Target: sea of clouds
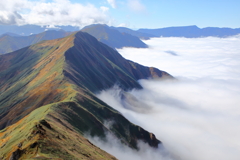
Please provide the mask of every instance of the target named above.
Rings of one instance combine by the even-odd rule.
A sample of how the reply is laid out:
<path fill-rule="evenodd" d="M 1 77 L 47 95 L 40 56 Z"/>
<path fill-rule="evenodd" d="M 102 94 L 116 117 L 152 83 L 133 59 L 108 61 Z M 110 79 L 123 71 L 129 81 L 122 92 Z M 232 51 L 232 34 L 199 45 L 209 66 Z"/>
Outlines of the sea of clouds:
<path fill-rule="evenodd" d="M 240 35 L 235 37 L 223 38 L 210 37 L 204 38 L 155 38 L 144 41 L 150 47 L 146 49 L 125 48 L 118 50 L 123 57 L 147 66 L 154 66 L 169 73 L 178 79 L 177 81 L 141 80 L 138 82 L 145 88 L 141 90 L 133 90 L 126 93 L 116 86 L 97 95 L 98 97 L 117 110 L 132 122 L 155 134 L 158 139 L 162 141 L 166 151 L 155 150 L 148 147 L 140 142 L 140 151 L 138 152 L 121 145 L 120 142 L 108 135 L 108 143 L 102 141 L 96 138 L 92 138 L 93 142 L 119 159 L 170 160 L 170 159 L 183 160 L 208 160 L 212 159 L 221 160 L 239 160 L 240 156 L 240 55 Z"/>

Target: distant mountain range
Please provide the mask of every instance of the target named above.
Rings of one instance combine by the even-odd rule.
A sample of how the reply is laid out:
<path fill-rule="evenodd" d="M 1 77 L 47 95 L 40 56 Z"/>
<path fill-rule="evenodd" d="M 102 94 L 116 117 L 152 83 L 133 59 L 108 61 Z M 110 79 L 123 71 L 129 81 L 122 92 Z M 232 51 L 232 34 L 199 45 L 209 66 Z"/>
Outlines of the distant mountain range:
<path fill-rule="evenodd" d="M 186 26 L 184 27 L 173 27 L 154 29 L 140 29 L 136 31 L 140 32 L 145 33 L 153 35 L 157 37 L 183 37 L 190 38 L 207 37 L 211 36 L 216 37 L 225 37 L 232 36 L 240 34 L 240 28 L 235 29 L 229 28 L 223 28 L 211 27 L 203 28 L 201 29 L 196 26 Z"/>
<path fill-rule="evenodd" d="M 101 42 L 113 48 L 133 47 L 138 48 L 145 48 L 149 47 L 140 39 L 147 39 L 155 37 L 178 37 L 195 38 L 212 36 L 215 37 L 225 37 L 232 36 L 240 34 L 240 28 L 236 29 L 226 28 L 222 28 L 210 27 L 201 29 L 196 26 L 174 27 L 163 28 L 155 29 L 145 29 L 133 30 L 128 28 L 122 27 L 110 27 L 106 25 L 95 24 L 84 27 L 81 31 L 86 32 L 90 34 L 96 38 Z M 19 28 L 16 26 L 12 26 L 8 27 L 0 25 L 0 33 L 3 33 L 0 37 L 0 54 L 8 53 L 19 49 L 39 42 L 43 40 L 48 40 L 65 37 L 73 32 L 78 30 L 78 28 L 69 26 L 67 27 L 59 26 L 57 28 L 46 31 L 43 31 L 47 28 L 32 25 L 20 26 Z M 22 36 L 21 34 L 22 31 L 27 34 L 34 33 L 39 33 L 34 35 Z M 61 28 L 72 31 L 71 32 L 62 30 L 58 30 Z"/>
<path fill-rule="evenodd" d="M 110 27 L 111 29 L 115 29 L 122 33 L 127 33 L 134 36 L 138 37 L 142 39 L 147 39 L 153 37 L 161 37 L 159 36 L 168 37 L 185 37 L 189 38 L 198 37 L 205 37 L 209 36 L 222 37 L 232 36 L 235 35 L 240 34 L 240 28 L 233 29 L 231 28 L 208 27 L 204 28 L 200 28 L 196 26 L 192 25 L 194 26 L 181 26 L 171 27 L 152 29 L 144 29 L 134 30 L 124 27 Z M 68 26 L 56 26 L 52 27 L 46 26 L 26 25 L 22 26 L 10 25 L 0 25 L 0 35 L 7 33 L 12 33 L 17 35 L 21 35 L 28 36 L 32 34 L 38 34 L 47 30 L 64 30 L 68 32 L 72 32 L 77 31 L 80 29 L 78 27 Z M 91 27 L 94 25 L 89 25 L 91 26 L 85 27 L 86 28 Z"/>
<path fill-rule="evenodd" d="M 44 41 L 4 55 L 0 55 L 0 130 L 0 159 L 72 159 L 103 160 L 116 158 L 103 151 L 99 148 L 95 146 L 82 136 L 84 133 L 88 133 L 92 136 L 105 137 L 107 133 L 111 134 L 118 139 L 124 144 L 134 149 L 138 149 L 137 142 L 139 140 L 143 141 L 156 149 L 161 142 L 151 133 L 138 126 L 131 123 L 118 112 L 96 97 L 94 93 L 107 89 L 117 84 L 124 90 L 128 90 L 134 88 L 142 88 L 138 81 L 140 79 L 153 78 L 157 79 L 168 78 L 172 78 L 172 76 L 165 72 L 151 67 L 146 67 L 125 59 L 115 50 L 100 42 L 95 38 L 87 33 L 82 32 L 78 32 L 64 38 L 52 40 Z M 106 120 L 114 122 L 111 127 L 105 125 Z"/>
<path fill-rule="evenodd" d="M 54 30 L 49 30 L 51 31 L 46 31 L 39 34 L 36 34 L 28 36 L 23 36 L 17 35 L 13 33 L 7 33 L 1 36 L 0 37 L 0 54 L 3 54 L 11 52 L 37 43 L 44 40 L 50 40 L 60 38 L 62 38 L 71 34 L 73 32 L 68 32 L 61 30 L 58 31 Z"/>
<path fill-rule="evenodd" d="M 7 33 L 11 33 L 23 36 L 28 36 L 34 34 L 38 34 L 45 31 L 50 30 L 64 30 L 68 32 L 72 32 L 80 30 L 79 29 L 78 27 L 68 26 L 56 26 L 52 27 L 50 26 L 46 26 L 28 25 L 19 26 L 15 25 L 0 25 L 0 35 Z"/>
<path fill-rule="evenodd" d="M 110 28 L 115 29 L 122 33 L 127 33 L 137 37 L 141 39 L 145 39 L 146 40 L 153 37 L 156 37 L 156 35 L 147 33 L 145 33 L 134 30 L 124 27 L 112 27 Z"/>
<path fill-rule="evenodd" d="M 90 34 L 96 38 L 101 42 L 104 43 L 113 48 L 133 47 L 138 48 L 147 48 L 147 45 L 143 42 L 141 41 L 139 37 L 124 32 L 122 33 L 120 32 L 116 29 L 112 27 L 108 27 L 107 25 L 91 25 L 82 29 L 81 31 L 86 32 Z M 0 36 L 0 54 L 3 54 L 11 52 L 33 44 L 35 44 L 43 40 L 50 40 L 64 37 L 69 35 L 73 32 L 67 32 L 63 30 L 49 30 L 38 34 L 35 34 L 27 36 L 22 36 L 14 33 L 8 32 Z M 142 34 L 145 35 L 149 35 L 147 34 Z"/>
<path fill-rule="evenodd" d="M 82 32 L 86 32 L 90 34 L 99 40 L 99 41 L 104 43 L 113 48 L 134 47 L 137 48 L 147 48 L 147 45 L 143 42 L 136 36 L 130 33 L 122 32 L 118 31 L 118 29 L 111 27 L 110 27 L 106 25 L 97 24 L 95 25 L 91 25 L 86 27 L 81 30 Z"/>

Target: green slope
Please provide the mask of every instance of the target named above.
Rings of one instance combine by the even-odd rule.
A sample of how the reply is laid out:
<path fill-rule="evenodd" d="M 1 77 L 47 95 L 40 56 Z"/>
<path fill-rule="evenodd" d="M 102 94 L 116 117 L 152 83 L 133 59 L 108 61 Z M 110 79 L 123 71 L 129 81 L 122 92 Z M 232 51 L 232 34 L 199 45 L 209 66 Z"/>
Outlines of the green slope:
<path fill-rule="evenodd" d="M 97 98 L 94 94 L 95 92 L 112 87 L 115 83 L 125 90 L 132 88 L 141 88 L 137 81 L 138 79 L 147 78 L 172 78 L 169 74 L 154 68 L 145 67 L 130 61 L 125 60 L 121 55 L 111 48 L 99 42 L 93 37 L 86 33 L 79 32 L 64 38 L 55 40 L 45 41 L 11 53 L 0 56 L 0 130 L 0 140 L 4 141 L 4 145 L 0 146 L 3 151 L 0 155 L 4 158 L 14 156 L 16 152 L 24 153 L 19 157 L 35 157 L 37 152 L 44 157 L 59 158 L 63 156 L 60 152 L 80 160 L 83 154 L 72 151 L 71 145 L 77 145 L 81 147 L 79 143 L 75 144 L 70 143 L 66 138 L 64 142 L 57 141 L 57 135 L 62 135 L 66 137 L 82 137 L 83 133 L 87 132 L 94 136 L 105 137 L 105 133 L 109 132 L 120 139 L 125 144 L 133 148 L 137 148 L 136 144 L 138 139 L 144 141 L 153 147 L 157 147 L 160 142 L 153 134 L 146 131 L 140 127 L 133 124 L 126 119 L 118 112 Z M 37 128 L 42 133 L 33 140 L 32 139 L 26 140 L 26 137 L 36 136 L 33 122 L 39 123 L 44 130 Z M 114 125 L 109 129 L 104 126 L 104 122 L 109 120 L 114 121 Z M 54 128 L 54 130 L 48 129 L 41 124 L 42 120 Z M 22 147 L 17 147 L 18 144 L 26 141 Z M 31 145 L 39 148 L 33 152 Z M 17 129 L 21 124 L 25 129 Z M 62 128 L 69 128 L 69 133 Z M 48 141 L 49 139 L 54 139 L 54 143 Z M 35 116 L 37 112 L 40 116 Z M 46 148 L 54 148 L 52 150 Z M 89 142 L 83 141 L 87 144 Z"/>

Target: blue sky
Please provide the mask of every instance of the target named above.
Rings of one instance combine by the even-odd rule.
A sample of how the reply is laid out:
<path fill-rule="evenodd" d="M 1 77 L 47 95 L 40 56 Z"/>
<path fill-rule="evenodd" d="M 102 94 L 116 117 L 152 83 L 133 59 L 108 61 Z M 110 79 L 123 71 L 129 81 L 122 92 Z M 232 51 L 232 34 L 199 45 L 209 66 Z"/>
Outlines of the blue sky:
<path fill-rule="evenodd" d="M 201 28 L 206 27 L 223 27 L 240 28 L 240 1 L 236 0 L 159 0 L 155 1 L 143 0 L 12 0 L 8 1 L 0 1 L 0 24 L 17 24 L 21 25 L 26 24 L 49 25 L 53 26 L 56 25 L 73 25 L 81 27 L 94 23 L 103 23 L 115 26 L 123 26 L 131 28 L 158 28 L 174 26 L 181 26 L 196 25 Z"/>
<path fill-rule="evenodd" d="M 118 8 L 115 9 L 111 8 L 110 11 L 113 17 L 117 17 L 117 19 L 123 23 L 126 23 L 132 27 L 149 27 L 153 28 L 160 27 L 179 26 L 192 25 L 196 25 L 200 27 L 216 26 L 217 27 L 229 27 L 240 28 L 240 1 L 234 0 L 158 0 L 156 1 L 142 0 L 138 2 L 140 2 L 145 8 L 145 10 L 135 12 L 127 7 L 124 6 L 119 3 Z"/>

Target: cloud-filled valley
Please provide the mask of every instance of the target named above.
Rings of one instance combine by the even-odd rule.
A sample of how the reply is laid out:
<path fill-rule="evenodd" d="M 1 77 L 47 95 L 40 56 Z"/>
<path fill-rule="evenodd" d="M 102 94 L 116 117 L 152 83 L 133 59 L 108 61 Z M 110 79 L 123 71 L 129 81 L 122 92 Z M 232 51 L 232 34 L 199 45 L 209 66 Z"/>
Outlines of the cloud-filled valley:
<path fill-rule="evenodd" d="M 127 92 L 123 92 L 116 86 L 97 95 L 101 99 L 124 115 L 128 119 L 132 122 L 155 134 L 158 139 L 162 141 L 165 148 L 170 153 L 172 158 L 156 151 L 149 150 L 145 148 L 139 152 L 128 150 L 123 151 L 121 146 L 114 140 L 109 141 L 119 147 L 104 147 L 105 150 L 120 159 L 126 159 L 133 156 L 137 157 L 140 153 L 144 153 L 144 159 L 151 159 L 206 160 L 212 159 L 225 160 L 237 160 L 240 156 L 240 110 L 239 106 L 240 102 L 240 92 L 239 88 L 240 84 L 240 37 L 219 38 L 208 37 L 204 38 L 189 39 L 185 38 L 155 38 L 150 40 L 144 41 L 150 47 L 146 49 L 125 48 L 118 51 L 126 58 L 147 66 L 153 66 L 168 72 L 177 78 L 177 80 L 166 81 L 150 80 L 140 80 L 139 83 L 143 86 L 144 90 L 134 90 Z M 94 141 L 100 146 L 107 146 L 112 145 L 98 141 Z M 152 154 L 145 154 L 149 151 Z M 120 157 L 123 153 L 125 157 Z"/>

